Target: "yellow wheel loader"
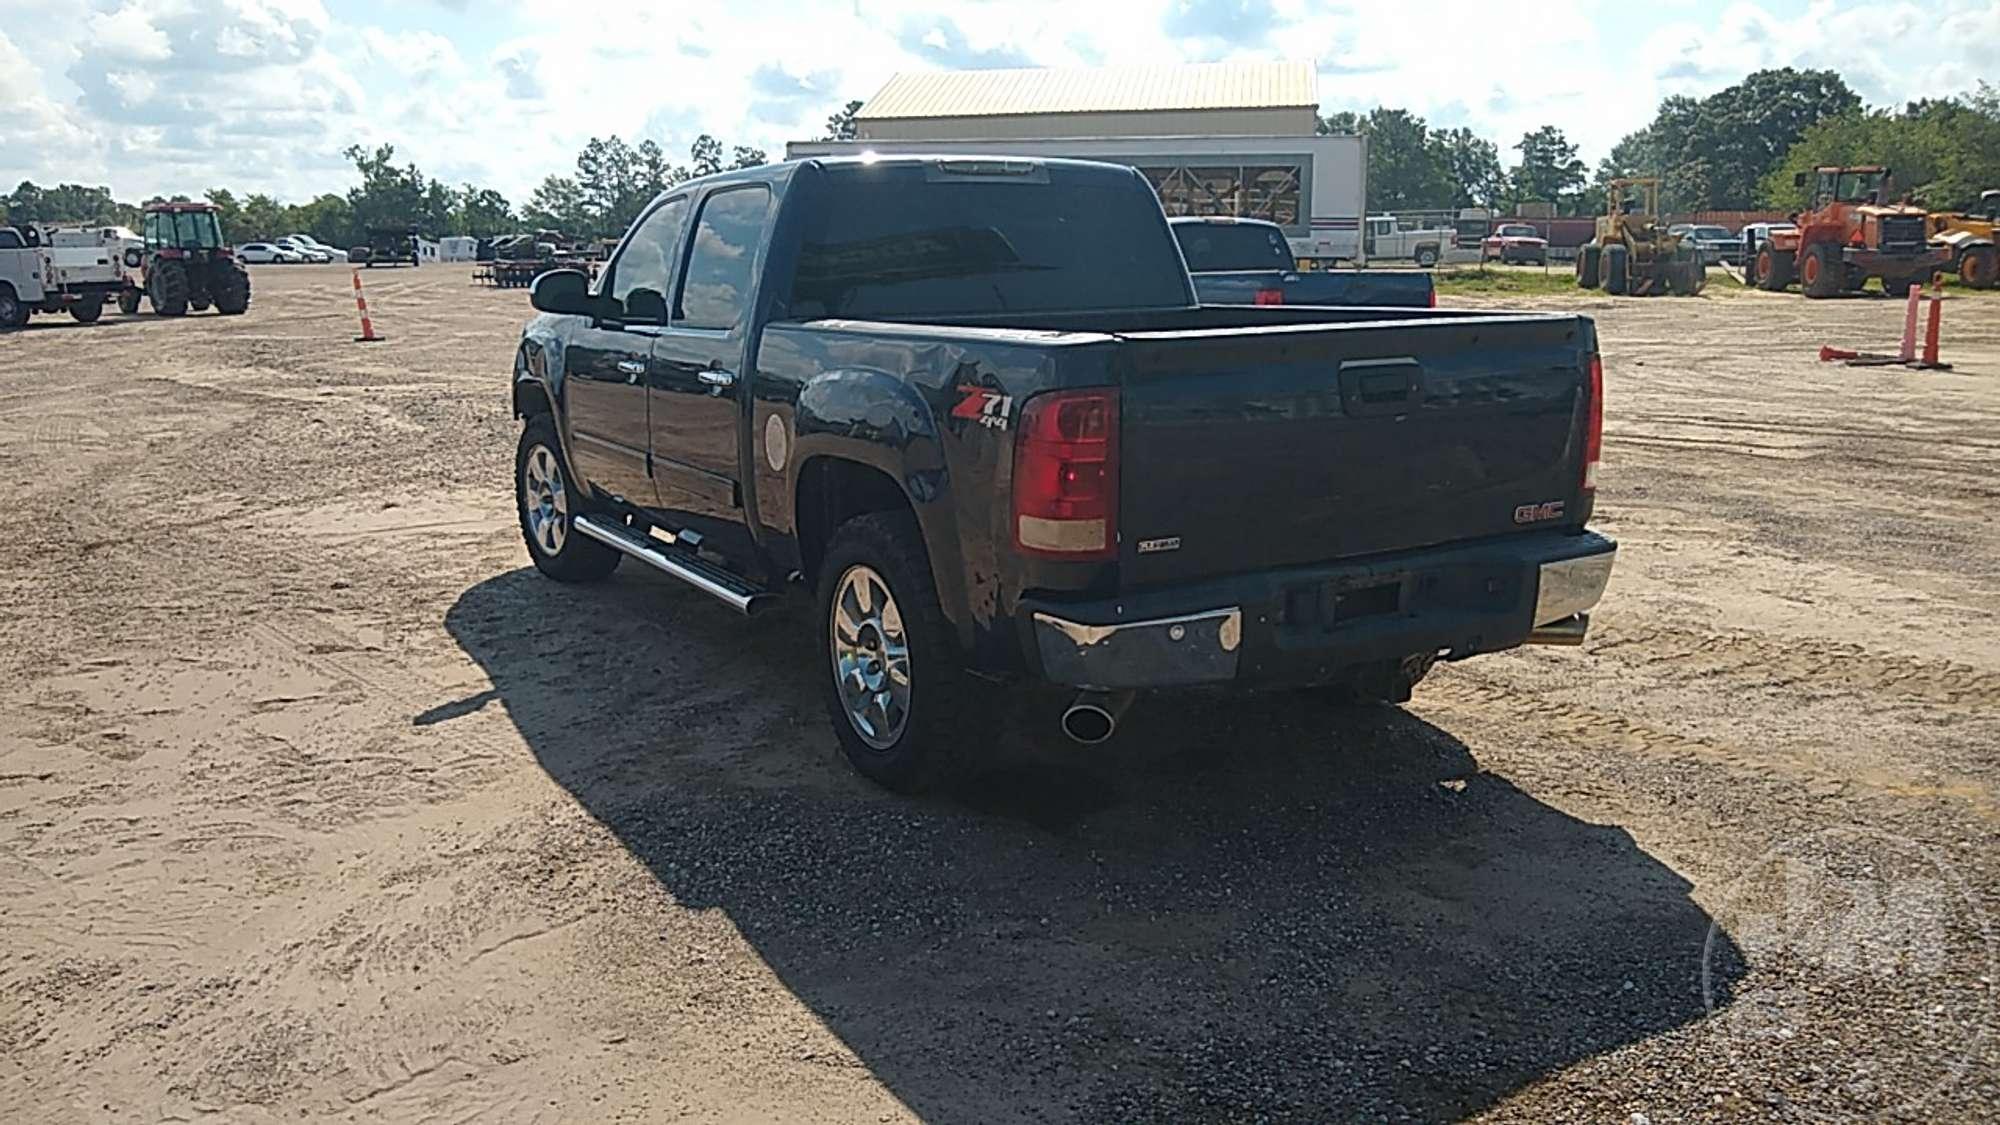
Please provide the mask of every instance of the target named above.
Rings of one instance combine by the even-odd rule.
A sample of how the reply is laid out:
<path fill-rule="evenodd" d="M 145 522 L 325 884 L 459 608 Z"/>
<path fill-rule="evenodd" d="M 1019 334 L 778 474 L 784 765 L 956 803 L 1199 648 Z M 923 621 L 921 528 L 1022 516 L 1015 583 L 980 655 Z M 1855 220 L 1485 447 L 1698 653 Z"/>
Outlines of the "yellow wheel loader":
<path fill-rule="evenodd" d="M 1698 246 L 1664 229 L 1658 220 L 1659 178 L 1622 178 L 1609 181 L 1606 190 L 1606 213 L 1596 219 L 1594 239 L 1578 249 L 1577 282 L 1580 288 L 1598 289 L 1613 295 L 1648 296 L 1670 294 L 1693 297 L 1706 285 L 1706 272 Z"/>

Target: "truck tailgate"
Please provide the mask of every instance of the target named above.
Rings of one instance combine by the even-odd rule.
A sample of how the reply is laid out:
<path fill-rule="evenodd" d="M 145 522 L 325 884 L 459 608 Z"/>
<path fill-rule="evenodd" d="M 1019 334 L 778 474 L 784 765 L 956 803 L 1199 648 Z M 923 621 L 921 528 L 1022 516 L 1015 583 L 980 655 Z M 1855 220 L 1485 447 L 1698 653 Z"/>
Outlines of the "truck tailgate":
<path fill-rule="evenodd" d="M 1298 273 L 1271 270 L 1192 273 L 1197 299 L 1204 304 L 1268 304 L 1426 308 L 1434 305 L 1434 283 L 1429 273 L 1412 270 L 1340 270 Z M 1274 302 L 1269 295 L 1276 293 L 1280 299 Z"/>
<path fill-rule="evenodd" d="M 1120 516 L 1122 573 L 1129 588 L 1441 544 L 1582 522 L 1586 514 L 1581 482 L 1589 363 L 1596 337 L 1586 318 L 1556 315 L 1498 315 L 1429 320 L 1420 318 L 1259 328 L 1134 333 L 1121 336 Z"/>

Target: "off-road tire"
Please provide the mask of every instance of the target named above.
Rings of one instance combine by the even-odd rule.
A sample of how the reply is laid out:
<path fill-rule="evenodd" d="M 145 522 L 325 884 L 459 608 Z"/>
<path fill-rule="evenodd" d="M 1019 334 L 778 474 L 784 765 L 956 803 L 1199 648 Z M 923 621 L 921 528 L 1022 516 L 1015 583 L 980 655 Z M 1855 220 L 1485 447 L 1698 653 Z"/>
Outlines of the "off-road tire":
<path fill-rule="evenodd" d="M 1991 290 L 2000 282 L 2000 247 L 1976 247 L 1966 251 L 1960 258 L 1956 272 L 1960 282 L 1970 288 L 1978 290 Z"/>
<path fill-rule="evenodd" d="M 164 261 L 155 265 L 147 277 L 147 297 L 154 313 L 159 316 L 174 317 L 185 315 L 189 302 L 189 285 L 186 270 L 179 262 Z"/>
<path fill-rule="evenodd" d="M 0 282 L 0 330 L 9 330 L 21 327 L 27 323 L 31 311 L 20 299 L 11 285 Z"/>
<path fill-rule="evenodd" d="M 1800 267 L 1801 292 L 1806 297 L 1816 299 L 1830 298 L 1838 295 L 1845 281 L 1845 267 L 1836 248 L 1824 243 L 1818 243 L 1806 248 Z"/>
<path fill-rule="evenodd" d="M 1594 244 L 1587 244 L 1579 248 L 1576 269 L 1577 284 L 1580 289 L 1595 290 L 1600 285 L 1600 260 L 1601 248 Z"/>
<path fill-rule="evenodd" d="M 1788 288 L 1792 281 L 1794 254 L 1789 251 L 1781 251 L 1767 245 L 1760 249 L 1756 261 L 1755 285 L 1764 291 L 1779 292 Z"/>
<path fill-rule="evenodd" d="M 104 298 L 100 295 L 82 298 L 71 304 L 68 310 L 73 319 L 79 323 L 86 324 L 95 323 L 101 316 L 104 306 Z"/>
<path fill-rule="evenodd" d="M 129 316 L 137 313 L 143 296 L 140 290 L 129 285 L 120 291 L 117 300 L 117 306 L 121 314 Z"/>
<path fill-rule="evenodd" d="M 1627 292 L 1629 276 L 1629 249 L 1622 244 L 1612 244 L 1603 248 L 1601 261 L 1603 289 L 1608 295 L 1623 295 Z"/>
<path fill-rule="evenodd" d="M 830 720 L 846 757 L 859 773 L 887 789 L 905 794 L 946 786 L 976 760 L 979 745 L 992 726 L 977 712 L 979 693 L 966 674 L 953 632 L 941 609 L 920 529 L 911 512 L 872 512 L 848 520 L 833 531 L 819 569 L 814 624 L 821 653 L 819 677 Z M 858 729 L 842 692 L 834 613 L 844 578 L 861 567 L 881 578 L 897 611 L 908 656 L 906 674 L 910 688 L 907 714 L 895 738 L 887 746 L 874 746 Z"/>
<path fill-rule="evenodd" d="M 545 413 L 532 416 L 524 428 L 516 451 L 516 507 L 524 540 L 535 567 L 546 576 L 566 584 L 598 581 L 613 573 L 623 556 L 619 551 L 574 529 L 573 518 L 585 511 L 585 494 L 565 461 L 552 416 Z M 561 501 L 550 506 L 530 481 L 535 472 L 555 482 Z M 552 511 L 558 525 L 553 535 L 543 533 L 535 514 Z"/>
<path fill-rule="evenodd" d="M 251 300 L 251 286 L 248 271 L 238 264 L 217 265 L 212 281 L 211 294 L 216 311 L 222 315 L 240 315 L 247 311 Z"/>
<path fill-rule="evenodd" d="M 1673 262 L 1669 269 L 1669 290 L 1673 295 L 1687 297 L 1698 296 L 1705 287 L 1707 279 L 1705 267 L 1696 260 L 1687 260 Z"/>

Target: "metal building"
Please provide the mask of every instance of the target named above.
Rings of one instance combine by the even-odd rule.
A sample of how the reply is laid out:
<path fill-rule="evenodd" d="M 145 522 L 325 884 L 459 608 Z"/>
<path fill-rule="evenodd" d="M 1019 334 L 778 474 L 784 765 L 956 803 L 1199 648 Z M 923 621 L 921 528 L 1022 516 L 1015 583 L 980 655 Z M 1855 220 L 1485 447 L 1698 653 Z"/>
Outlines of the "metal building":
<path fill-rule="evenodd" d="M 1028 69 L 898 73 L 858 111 L 855 121 L 858 140 L 1036 140 L 1069 137 L 1211 136 L 1310 136 L 1316 131 L 1318 107 L 1315 68 L 1309 60 L 1069 69 Z"/>
<path fill-rule="evenodd" d="M 1366 151 L 1364 137 L 1316 135 L 1318 116 L 1315 67 L 1311 62 L 1256 62 L 1066 70 L 1003 70 L 898 74 L 856 114 L 856 140 L 792 142 L 786 152 L 792 158 L 849 153 L 951 153 L 1096 159 L 1131 165 L 1151 182 L 1169 215 L 1229 215 L 1270 220 L 1282 227 L 1299 259 L 1322 262 L 1362 259 Z"/>

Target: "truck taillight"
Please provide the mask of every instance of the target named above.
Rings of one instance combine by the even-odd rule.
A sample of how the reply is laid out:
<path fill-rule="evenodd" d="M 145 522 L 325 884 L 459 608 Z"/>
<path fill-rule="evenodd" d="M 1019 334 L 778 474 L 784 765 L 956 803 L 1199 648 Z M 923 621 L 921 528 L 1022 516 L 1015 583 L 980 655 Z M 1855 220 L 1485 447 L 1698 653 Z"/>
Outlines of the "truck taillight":
<path fill-rule="evenodd" d="M 1258 289 L 1254 295 L 1254 304 L 1261 306 L 1284 304 L 1284 294 L 1283 289 Z"/>
<path fill-rule="evenodd" d="M 1102 388 L 1083 391 L 1046 393 L 1027 400 L 1021 413 L 1012 472 L 1014 544 L 1025 553 L 1069 559 L 1095 559 L 1115 557 L 1117 539 L 1119 398 L 1116 389 Z"/>
<path fill-rule="evenodd" d="M 1604 396 L 1602 363 L 1599 355 L 1592 353 L 1588 366 L 1588 400 L 1585 425 L 1584 454 L 1581 485 L 1584 491 L 1589 492 L 1595 489 L 1597 472 L 1602 455 L 1603 409 Z"/>

